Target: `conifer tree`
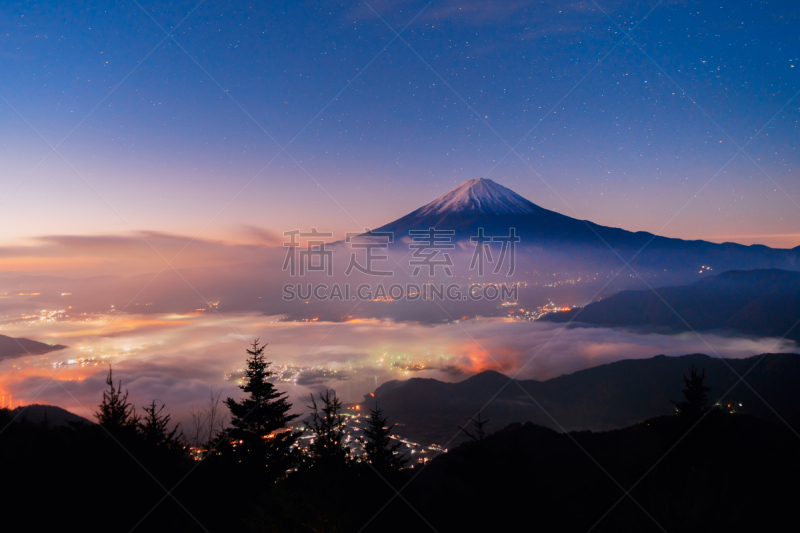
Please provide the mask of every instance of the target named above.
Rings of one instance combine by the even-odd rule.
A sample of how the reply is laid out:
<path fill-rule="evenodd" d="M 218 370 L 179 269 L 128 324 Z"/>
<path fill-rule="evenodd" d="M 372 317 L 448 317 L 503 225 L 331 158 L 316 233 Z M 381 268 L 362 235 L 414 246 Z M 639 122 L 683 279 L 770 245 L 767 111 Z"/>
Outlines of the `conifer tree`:
<path fill-rule="evenodd" d="M 174 450 L 182 448 L 181 443 L 182 434 L 178 433 L 180 424 L 176 424 L 170 431 L 169 427 L 171 419 L 171 415 L 162 413 L 165 407 L 164 403 L 158 408 L 154 399 L 149 406 L 143 406 L 144 414 L 139 421 L 138 426 L 139 432 L 145 444 L 158 448 Z"/>
<path fill-rule="evenodd" d="M 489 420 L 481 420 L 481 413 L 479 410 L 477 418 L 472 418 L 471 421 L 473 426 L 474 434 L 469 432 L 468 430 L 460 426 L 459 425 L 459 429 L 467 435 L 472 441 L 479 442 L 483 442 L 486 436 L 484 426 L 488 424 Z"/>
<path fill-rule="evenodd" d="M 704 385 L 705 373 L 705 368 L 699 375 L 693 364 L 690 368 L 689 376 L 684 375 L 683 380 L 686 387 L 683 389 L 684 401 L 678 402 L 672 402 L 675 406 L 677 415 L 687 419 L 694 420 L 701 418 L 710 408 L 707 393 L 712 389 Z"/>
<path fill-rule="evenodd" d="M 114 438 L 130 439 L 136 436 L 139 422 L 139 417 L 135 414 L 135 409 L 128 401 L 128 390 L 123 395 L 120 380 L 118 387 L 114 386 L 111 366 L 106 382 L 109 388 L 103 392 L 103 400 L 95 414 L 99 424 L 107 430 Z"/>
<path fill-rule="evenodd" d="M 342 404 L 336 393 L 326 389 L 325 394 L 319 393 L 319 397 L 322 404 L 321 409 L 315 401 L 313 393 L 310 397 L 311 405 L 307 407 L 312 410 L 311 419 L 305 424 L 314 434 L 314 441 L 311 446 L 311 454 L 317 464 L 325 466 L 342 465 L 347 463 L 349 459 L 349 448 L 344 446 L 344 435 L 345 419 L 341 412 Z"/>
<path fill-rule="evenodd" d="M 390 436 L 393 425 L 387 426 L 387 418 L 376 402 L 374 408 L 370 410 L 370 418 L 367 426 L 364 430 L 365 437 L 364 448 L 367 460 L 381 473 L 391 471 L 400 470 L 408 460 L 397 452 L 400 442 L 392 444 Z"/>
<path fill-rule="evenodd" d="M 268 468 L 277 477 L 281 476 L 295 463 L 295 454 L 292 448 L 297 438 L 296 434 L 287 429 L 287 424 L 299 416 L 290 412 L 292 405 L 287 401 L 285 392 L 279 392 L 268 379 L 273 374 L 269 369 L 271 362 L 266 361 L 264 354 L 266 344 L 261 345 L 257 338 L 246 352 L 251 356 L 247 359 L 244 383 L 239 387 L 248 395 L 239 401 L 229 398 L 224 402 L 231 412 L 231 427 L 228 432 L 229 442 L 233 447 L 226 446 L 235 458 L 242 464 Z"/>

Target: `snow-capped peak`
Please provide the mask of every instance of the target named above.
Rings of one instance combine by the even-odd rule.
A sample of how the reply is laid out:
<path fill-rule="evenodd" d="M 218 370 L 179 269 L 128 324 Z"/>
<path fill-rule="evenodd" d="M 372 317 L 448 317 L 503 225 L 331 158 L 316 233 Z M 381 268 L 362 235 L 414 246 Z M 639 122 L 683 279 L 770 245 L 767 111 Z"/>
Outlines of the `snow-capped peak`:
<path fill-rule="evenodd" d="M 456 212 L 471 211 L 501 215 L 533 213 L 541 208 L 509 189 L 496 183 L 490 179 L 481 178 L 466 181 L 439 198 L 421 208 L 416 214 L 420 216 L 437 215 Z"/>

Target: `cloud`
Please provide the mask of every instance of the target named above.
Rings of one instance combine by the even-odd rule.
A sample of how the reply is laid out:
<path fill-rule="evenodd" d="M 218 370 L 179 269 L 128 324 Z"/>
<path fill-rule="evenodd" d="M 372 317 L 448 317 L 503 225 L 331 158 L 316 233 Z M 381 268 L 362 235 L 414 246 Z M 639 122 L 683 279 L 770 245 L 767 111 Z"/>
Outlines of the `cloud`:
<path fill-rule="evenodd" d="M 157 320 L 172 321 L 172 326 L 153 331 L 149 323 L 151 315 L 120 315 L 113 336 L 104 333 L 88 344 L 106 324 L 107 316 L 70 320 L 47 326 L 46 338 L 57 339 L 69 334 L 70 347 L 60 352 L 0 362 L 0 393 L 22 401 L 55 404 L 88 418 L 101 400 L 109 365 L 113 365 L 115 380 L 121 379 L 135 406 L 144 405 L 154 399 L 164 402 L 177 419 L 186 421 L 191 407 L 205 405 L 210 390 L 223 391 L 223 398 L 241 396 L 235 377 L 244 365 L 246 345 L 257 337 L 268 344 L 266 355 L 277 365 L 293 365 L 305 368 L 297 382 L 279 382 L 298 412 L 305 412 L 309 394 L 327 388 L 335 388 L 345 402 L 356 401 L 388 380 L 427 377 L 457 382 L 472 374 L 489 369 L 540 380 L 623 359 L 648 358 L 660 354 L 674 356 L 698 352 L 713 355 L 706 342 L 722 357 L 742 358 L 766 352 L 786 352 L 798 349 L 792 342 L 769 339 L 743 339 L 704 334 L 702 339 L 693 334 L 667 335 L 578 326 L 564 329 L 558 324 L 492 319 L 481 319 L 435 326 L 379 320 L 364 320 L 336 323 L 282 322 L 275 317 L 248 313 L 219 316 L 201 314 L 189 317 L 157 316 Z M 15 324 L 13 334 L 27 337 L 33 329 L 42 330 L 38 325 Z"/>
<path fill-rule="evenodd" d="M 446 375 L 454 377 L 459 377 L 464 374 L 464 370 L 456 365 L 447 365 L 439 369 L 439 370 Z"/>
<path fill-rule="evenodd" d="M 285 238 L 277 232 L 272 231 L 254 226 L 248 225 L 241 225 L 237 235 L 242 242 L 246 242 L 260 246 L 278 247 L 282 246 L 285 241 Z"/>
<path fill-rule="evenodd" d="M 298 378 L 297 383 L 299 385 L 314 387 L 318 387 L 323 386 L 328 383 L 339 381 L 344 381 L 348 379 L 347 373 L 337 373 L 333 376 L 331 371 L 321 370 L 311 370 L 306 372 L 305 372 Z"/>
<path fill-rule="evenodd" d="M 242 235 L 249 244 L 233 244 L 189 236 L 147 231 L 118 235 L 50 235 L 33 238 L 21 243 L 0 247 L 0 272 L 23 272 L 27 274 L 39 271 L 59 271 L 61 275 L 100 276 L 113 272 L 115 276 L 140 274 L 146 272 L 158 272 L 171 262 L 174 268 L 212 267 L 258 261 L 263 257 L 265 248 L 280 245 L 280 239 L 271 232 L 248 226 L 242 229 Z"/>
<path fill-rule="evenodd" d="M 284 250 L 263 245 L 272 238 L 270 232 L 259 232 L 251 227 L 249 239 L 262 244 L 228 244 L 222 242 L 154 232 L 142 232 L 143 241 L 138 235 L 63 236 L 53 235 L 32 239 L 23 244 L 0 247 L 0 298 L 0 312 L 8 316 L 18 316 L 48 309 L 70 309 L 74 312 L 96 312 L 110 309 L 143 312 L 189 312 L 209 307 L 209 303 L 222 301 L 232 309 L 267 310 L 269 298 L 259 299 L 266 293 L 280 296 L 280 281 L 269 274 L 280 273 Z"/>

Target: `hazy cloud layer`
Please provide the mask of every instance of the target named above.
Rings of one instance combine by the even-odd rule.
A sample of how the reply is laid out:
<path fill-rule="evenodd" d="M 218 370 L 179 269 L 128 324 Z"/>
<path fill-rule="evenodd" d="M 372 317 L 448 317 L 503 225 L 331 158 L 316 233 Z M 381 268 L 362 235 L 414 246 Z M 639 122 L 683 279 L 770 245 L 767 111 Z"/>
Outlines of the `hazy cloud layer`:
<path fill-rule="evenodd" d="M 794 343 L 769 339 L 747 339 L 688 334 L 672 335 L 642 334 L 603 328 L 563 328 L 559 325 L 499 319 L 470 320 L 455 324 L 432 326 L 374 320 L 361 320 L 339 323 L 280 322 L 277 318 L 248 314 L 216 316 L 200 314 L 183 316 L 169 315 L 157 317 L 168 325 L 154 331 L 151 316 L 123 315 L 112 322 L 108 315 L 47 325 L 15 324 L 13 334 L 71 345 L 61 352 L 0 362 L 0 389 L 5 398 L 10 393 L 15 401 L 57 404 L 87 417 L 100 401 L 109 364 L 113 364 L 115 380 L 120 378 L 137 406 L 155 399 L 165 402 L 179 419 L 185 420 L 190 407 L 205 403 L 210 389 L 223 390 L 223 396 L 240 394 L 233 379 L 225 379 L 244 365 L 246 344 L 257 337 L 268 343 L 267 356 L 277 364 L 289 364 L 306 367 L 298 382 L 281 383 L 298 410 L 304 410 L 309 392 L 331 386 L 347 401 L 357 401 L 384 381 L 414 377 L 429 377 L 456 382 L 476 372 L 491 368 L 524 378 L 545 379 L 621 359 L 651 357 L 658 354 L 677 355 L 699 352 L 714 355 L 705 342 L 723 357 L 745 357 L 765 352 L 795 351 Z"/>
<path fill-rule="evenodd" d="M 0 273 L 16 273 L 30 275 L 37 272 L 58 272 L 58 276 L 127 276 L 150 272 L 158 272 L 170 262 L 172 267 L 186 269 L 235 264 L 262 260 L 265 248 L 281 245 L 281 237 L 272 232 L 244 225 L 239 234 L 241 238 L 239 245 L 206 239 L 201 236 L 180 235 L 149 231 L 117 235 L 47 235 L 0 247 Z"/>

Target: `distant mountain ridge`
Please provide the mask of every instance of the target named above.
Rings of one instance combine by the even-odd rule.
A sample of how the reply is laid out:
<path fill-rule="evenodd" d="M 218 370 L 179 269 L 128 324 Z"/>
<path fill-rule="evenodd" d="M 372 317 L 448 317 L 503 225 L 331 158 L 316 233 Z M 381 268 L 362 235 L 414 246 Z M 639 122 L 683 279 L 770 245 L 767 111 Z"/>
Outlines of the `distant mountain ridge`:
<path fill-rule="evenodd" d="M 571 271 L 596 272 L 619 268 L 629 260 L 633 268 L 676 281 L 696 280 L 702 265 L 709 265 L 716 271 L 775 268 L 794 270 L 800 269 L 800 246 L 792 249 L 775 249 L 760 245 L 747 246 L 734 243 L 719 244 L 698 240 L 690 241 L 653 235 L 647 232 L 633 232 L 573 218 L 541 207 L 489 179 L 482 178 L 464 182 L 439 198 L 400 218 L 373 230 L 377 232 L 394 232 L 395 238 L 394 249 L 408 248 L 402 240 L 410 230 L 425 230 L 431 228 L 455 231 L 455 241 L 465 243 L 464 250 L 472 250 L 469 238 L 478 234 L 478 228 L 484 228 L 485 235 L 498 236 L 507 235 L 512 226 L 521 240 L 518 246 L 524 262 L 536 269 L 556 272 Z"/>
<path fill-rule="evenodd" d="M 687 323 L 696 331 L 711 331 L 716 330 L 744 335 L 783 337 L 800 342 L 800 272 L 770 269 L 766 270 L 731 271 L 705 278 L 687 286 L 657 288 L 657 295 L 650 290 L 623 291 L 579 309 L 545 315 L 541 320 L 564 323 L 572 320 L 599 326 L 660 328 L 672 331 L 689 331 Z"/>
<path fill-rule="evenodd" d="M 488 431 L 495 431 L 514 422 L 530 422 L 555 429 L 602 431 L 626 427 L 652 417 L 671 414 L 674 408 L 670 401 L 682 398 L 683 377 L 690 365 L 706 369 L 708 386 L 712 388 L 709 399 L 714 401 L 737 382 L 738 378 L 728 365 L 741 375 L 751 369 L 761 356 L 722 360 L 701 354 L 676 357 L 658 356 L 648 359 L 623 360 L 543 381 L 521 380 L 509 383 L 509 377 L 494 371 L 485 371 L 455 384 L 423 378 L 387 382 L 376 389 L 373 396 L 365 396 L 363 406 L 372 406 L 376 402 L 390 417 L 390 422 L 400 423 L 395 432 L 424 444 L 463 441 L 458 429 L 485 406 L 482 417 L 490 420 Z M 800 422 L 800 400 L 795 392 L 800 378 L 800 354 L 768 354 L 747 375 L 746 380 L 784 419 L 796 428 Z M 746 385 L 739 383 L 724 400 L 737 411 L 776 421 L 776 415 Z M 546 414 L 530 397 L 546 409 Z"/>
<path fill-rule="evenodd" d="M 85 418 L 59 407 L 51 405 L 35 404 L 25 406 L 21 406 L 11 410 L 12 419 L 17 422 L 25 422 L 37 424 L 47 423 L 52 426 L 66 426 L 72 423 L 92 424 L 93 422 Z"/>
<path fill-rule="evenodd" d="M 4 335 L 0 335 L 0 360 L 28 355 L 39 355 L 55 351 L 61 350 L 67 347 L 59 344 L 51 345 L 28 339 L 22 338 L 15 338 Z"/>

